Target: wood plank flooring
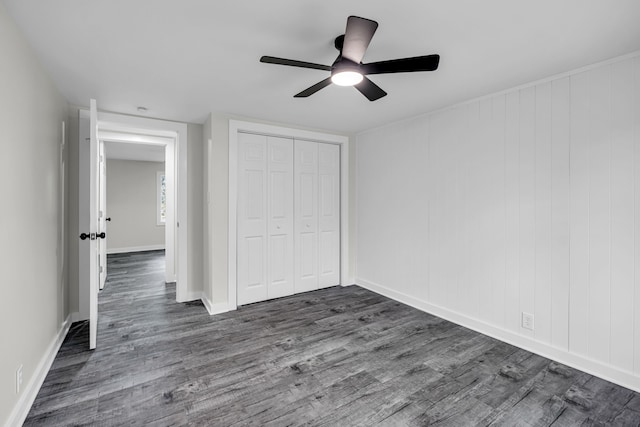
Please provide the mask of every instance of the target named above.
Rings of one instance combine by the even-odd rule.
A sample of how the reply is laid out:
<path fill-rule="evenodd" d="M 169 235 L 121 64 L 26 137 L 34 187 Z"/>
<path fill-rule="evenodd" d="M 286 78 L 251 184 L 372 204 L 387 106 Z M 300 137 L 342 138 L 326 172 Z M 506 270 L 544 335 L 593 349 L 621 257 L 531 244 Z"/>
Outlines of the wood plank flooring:
<path fill-rule="evenodd" d="M 98 349 L 88 351 L 88 326 L 84 321 L 73 325 L 46 379 L 26 421 L 25 426 L 130 425 L 179 426 L 284 426 L 299 425 L 322 426 L 485 426 L 564 426 L 585 425 L 640 426 L 640 394 L 469 330 L 355 286 L 345 288 L 337 287 L 242 307 L 237 311 L 210 317 L 201 303 L 176 304 L 174 286 L 163 284 L 163 251 L 108 256 L 109 280 L 100 295 Z"/>

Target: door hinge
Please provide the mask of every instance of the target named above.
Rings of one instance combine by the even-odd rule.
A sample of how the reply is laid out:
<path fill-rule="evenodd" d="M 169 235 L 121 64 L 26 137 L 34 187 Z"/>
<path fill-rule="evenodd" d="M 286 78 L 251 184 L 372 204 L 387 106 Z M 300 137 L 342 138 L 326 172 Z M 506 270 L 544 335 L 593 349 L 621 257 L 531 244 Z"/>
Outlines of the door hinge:
<path fill-rule="evenodd" d="M 100 266 L 99 268 L 99 272 L 102 273 L 103 271 L 103 266 Z"/>

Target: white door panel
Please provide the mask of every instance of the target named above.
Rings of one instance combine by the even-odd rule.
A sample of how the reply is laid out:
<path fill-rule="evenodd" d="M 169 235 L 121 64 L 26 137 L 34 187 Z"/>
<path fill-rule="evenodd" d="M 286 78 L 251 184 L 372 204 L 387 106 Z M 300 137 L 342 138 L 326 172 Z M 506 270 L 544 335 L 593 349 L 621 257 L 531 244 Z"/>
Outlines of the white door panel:
<path fill-rule="evenodd" d="M 294 187 L 295 213 L 295 292 L 303 292 L 318 289 L 318 266 L 317 247 L 318 241 L 317 237 L 318 225 L 318 143 L 307 141 L 295 141 L 295 161 L 294 165 L 295 177 Z"/>
<path fill-rule="evenodd" d="M 238 289 L 237 301 L 239 305 L 265 300 L 267 296 L 267 287 L 265 271 L 265 263 L 267 246 L 266 229 L 267 221 L 266 202 L 267 183 L 266 176 L 266 150 L 265 137 L 257 135 L 245 134 L 238 134 L 239 166 L 238 186 L 240 190 L 238 194 L 238 257 L 237 275 Z"/>
<path fill-rule="evenodd" d="M 320 288 L 338 285 L 340 281 L 340 147 L 332 144 L 318 143 L 318 176 L 319 186 L 318 211 L 319 261 L 318 282 Z"/>
<path fill-rule="evenodd" d="M 284 138 L 267 137 L 268 161 L 267 167 L 268 171 L 268 240 L 267 267 L 268 298 L 276 298 L 294 294 L 293 235 L 293 140 Z"/>
<path fill-rule="evenodd" d="M 90 238 L 88 242 L 89 246 L 89 280 L 87 284 L 89 287 L 89 316 L 90 338 L 89 345 L 91 349 L 95 349 L 97 344 L 98 302 L 99 278 L 99 240 L 95 237 L 99 231 L 99 169 L 99 146 L 97 138 L 97 105 L 95 99 L 90 99 L 90 125 L 89 148 L 89 160 L 90 164 L 89 169 L 89 230 Z"/>

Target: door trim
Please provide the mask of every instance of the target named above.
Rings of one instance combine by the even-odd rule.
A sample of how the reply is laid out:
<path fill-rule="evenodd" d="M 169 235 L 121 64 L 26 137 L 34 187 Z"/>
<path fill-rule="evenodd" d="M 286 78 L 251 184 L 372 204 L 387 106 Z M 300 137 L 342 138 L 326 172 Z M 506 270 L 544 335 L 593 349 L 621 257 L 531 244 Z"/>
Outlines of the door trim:
<path fill-rule="evenodd" d="M 341 193 L 340 224 L 340 249 L 341 253 L 340 272 L 341 285 L 349 284 L 349 194 L 349 138 L 345 136 L 258 123 L 235 120 L 229 120 L 229 194 L 228 207 L 229 211 L 228 230 L 228 302 L 229 310 L 235 310 L 237 306 L 237 215 L 238 133 L 240 132 L 318 142 L 336 144 L 340 146 L 340 189 Z"/>

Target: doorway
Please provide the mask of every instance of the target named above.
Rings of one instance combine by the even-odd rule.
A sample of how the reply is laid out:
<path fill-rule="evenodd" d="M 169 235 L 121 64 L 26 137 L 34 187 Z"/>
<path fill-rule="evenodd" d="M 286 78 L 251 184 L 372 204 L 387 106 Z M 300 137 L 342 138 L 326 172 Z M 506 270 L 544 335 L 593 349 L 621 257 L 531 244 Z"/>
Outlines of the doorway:
<path fill-rule="evenodd" d="M 102 206 L 100 210 L 105 218 L 105 233 L 107 237 L 99 242 L 105 246 L 101 251 L 100 267 L 107 266 L 106 259 L 107 255 L 166 250 L 167 197 L 165 161 L 165 144 L 155 143 L 131 143 L 106 139 L 102 141 L 104 148 L 104 169 L 100 200 Z M 165 282 L 175 282 L 175 275 L 166 266 L 172 267 L 174 263 L 167 259 L 162 269 L 165 273 Z M 102 290 L 104 284 L 106 268 L 102 268 L 100 281 Z M 168 248 L 169 253 L 175 253 L 174 248 Z"/>
<path fill-rule="evenodd" d="M 94 229 L 89 220 L 91 211 L 89 201 L 93 190 L 97 193 L 97 188 L 89 185 L 89 171 L 97 161 L 97 157 L 92 160 L 89 150 L 92 132 L 96 134 L 96 140 L 130 144 L 156 145 L 163 146 L 165 155 L 166 211 L 165 239 L 166 251 L 166 282 L 176 282 L 176 302 L 189 301 L 187 268 L 189 255 L 187 241 L 188 229 L 187 194 L 187 124 L 109 113 L 97 113 L 97 120 L 93 122 L 89 110 L 79 110 L 79 167 L 80 171 L 79 184 L 79 222 L 80 230 Z M 79 320 L 90 319 L 92 323 L 98 320 L 90 314 L 95 302 L 91 294 L 100 280 L 90 272 L 89 266 L 94 262 L 89 260 L 89 242 L 81 241 L 79 251 Z M 104 224 L 109 216 L 103 214 Z M 96 123 L 95 129 L 90 123 Z M 98 220 L 98 227 L 102 226 Z"/>

